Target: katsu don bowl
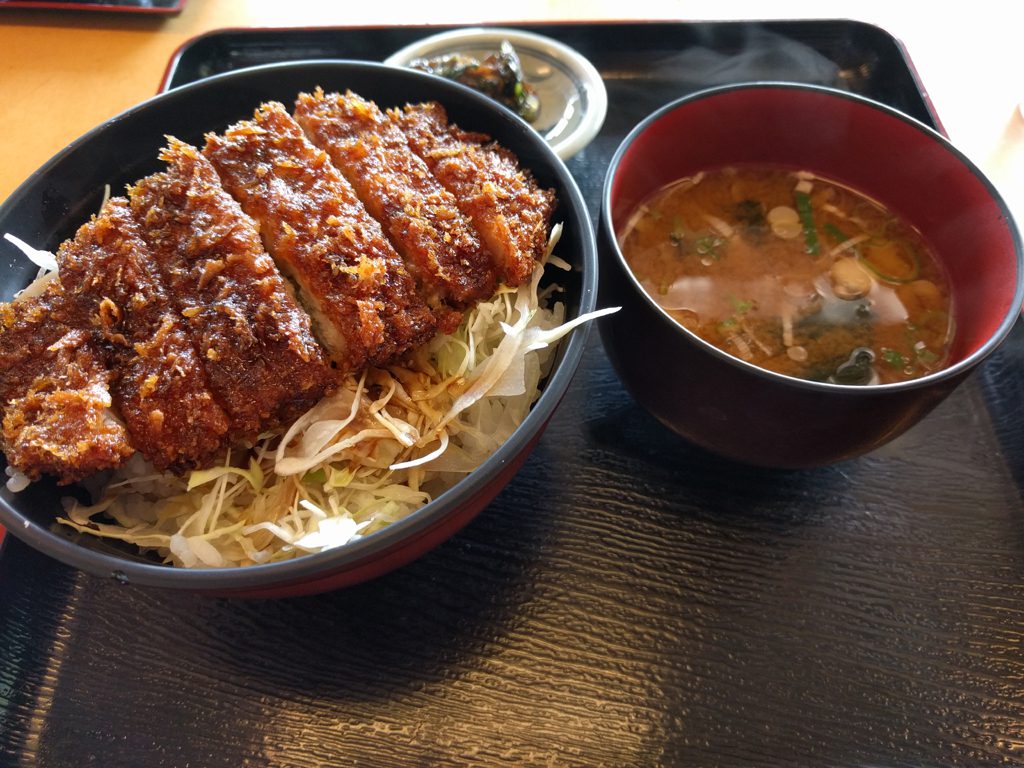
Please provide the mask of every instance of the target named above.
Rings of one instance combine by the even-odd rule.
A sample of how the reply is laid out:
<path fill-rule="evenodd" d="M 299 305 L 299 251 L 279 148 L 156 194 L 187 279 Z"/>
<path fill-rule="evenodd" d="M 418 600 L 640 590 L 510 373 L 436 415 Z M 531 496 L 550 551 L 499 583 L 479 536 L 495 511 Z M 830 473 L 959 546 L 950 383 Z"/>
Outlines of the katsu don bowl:
<path fill-rule="evenodd" d="M 187 475 L 190 486 L 219 476 L 244 477 L 255 489 L 264 486 L 263 454 L 232 464 L 232 452 L 257 450 L 273 431 L 289 430 L 358 381 L 350 415 L 373 420 L 405 446 L 415 444 L 415 429 L 382 408 L 387 398 L 417 400 L 414 365 L 437 368 L 438 339 L 459 333 L 481 304 L 516 305 L 528 291 L 558 305 L 560 328 L 596 308 L 596 246 L 586 206 L 566 167 L 529 125 L 482 94 L 432 75 L 365 62 L 309 61 L 257 67 L 220 75 L 159 95 L 106 122 L 62 150 L 0 205 L 0 233 L 56 257 L 57 279 L 38 279 L 39 269 L 11 240 L 0 240 L 0 299 L 5 300 L 4 387 L 23 378 L 20 390 L 5 390 L 4 447 L 7 476 L 34 481 L 0 490 L 0 522 L 10 534 L 63 563 L 124 583 L 240 597 L 282 597 L 335 589 L 379 576 L 420 556 L 454 534 L 492 501 L 526 460 L 571 382 L 586 343 L 586 325 L 562 335 L 539 329 L 531 347 L 549 347 L 534 399 L 497 447 L 475 462 L 446 471 L 459 473 L 414 510 L 330 546 L 303 550 L 290 557 L 223 562 L 202 543 L 188 568 L 118 535 L 96 536 L 60 523 L 72 508 L 88 507 L 112 472 L 144 456 L 162 477 Z M 386 196 L 402 185 L 391 176 L 408 150 L 388 143 L 397 123 L 420 158 L 408 173 L 454 201 L 437 218 L 445 247 L 420 245 L 434 194 L 411 188 L 399 204 Z M 335 136 L 320 110 L 333 98 L 357 117 L 383 121 L 367 135 Z M 297 476 L 299 483 L 358 484 L 359 474 L 316 469 Z M 50 450 L 50 435 L 87 421 L 101 438 L 90 435 Z M 307 188 L 325 217 L 312 224 L 295 217 L 300 189 Z M 414 460 L 384 459 L 385 476 L 435 456 L 435 443 Z M 472 391 L 483 375 L 472 369 L 447 377 Z M 222 199 L 251 224 L 226 223 L 216 201 Z M 35 418 L 47 439 L 14 441 Z M 279 153 L 306 139 L 317 142 L 298 160 Z M 475 164 L 492 175 L 467 187 L 466 168 Z M 462 216 L 469 234 L 449 236 L 446 220 Z M 191 262 L 194 250 L 221 249 L 219 258 Z M 488 200 L 518 200 L 518 209 L 490 210 Z M 445 422 L 472 400 L 462 389 Z M 240 268 L 257 276 L 238 289 Z M 89 358 L 99 361 L 100 376 L 91 380 Z M 462 250 L 463 240 L 479 242 L 480 251 Z M 82 417 L 97 402 L 114 405 Z M 314 239 L 329 230 L 333 239 L 326 245 Z M 292 507 L 316 508 L 305 496 Z M 29 329 L 22 341 L 11 329 Z M 260 155 L 260 169 L 245 160 Z M 503 372 L 497 390 L 509 389 Z"/>

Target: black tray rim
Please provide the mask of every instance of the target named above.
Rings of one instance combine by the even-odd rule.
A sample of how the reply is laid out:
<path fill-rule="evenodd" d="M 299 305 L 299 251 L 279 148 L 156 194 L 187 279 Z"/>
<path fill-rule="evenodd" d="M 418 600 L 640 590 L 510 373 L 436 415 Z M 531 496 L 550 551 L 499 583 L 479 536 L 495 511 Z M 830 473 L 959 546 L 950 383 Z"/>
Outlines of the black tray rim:
<path fill-rule="evenodd" d="M 307 32 L 370 33 L 396 30 L 419 31 L 426 36 L 449 30 L 473 27 L 511 27 L 528 31 L 571 29 L 607 31 L 627 27 L 666 28 L 705 27 L 757 25 L 772 28 L 795 26 L 811 29 L 828 24 L 836 24 L 869 31 L 886 39 L 894 46 L 915 85 L 916 90 L 935 129 L 944 136 L 948 135 L 942 123 L 905 44 L 900 38 L 878 24 L 849 17 L 837 17 L 795 18 L 774 19 L 761 18 L 717 20 L 629 19 L 570 19 L 503 21 L 492 21 L 477 23 L 433 24 L 398 24 L 332 25 L 291 27 L 269 26 L 229 26 L 206 31 L 183 41 L 170 56 L 158 86 L 158 92 L 169 90 L 181 64 L 199 44 L 208 40 L 231 35 L 264 34 L 300 35 Z"/>

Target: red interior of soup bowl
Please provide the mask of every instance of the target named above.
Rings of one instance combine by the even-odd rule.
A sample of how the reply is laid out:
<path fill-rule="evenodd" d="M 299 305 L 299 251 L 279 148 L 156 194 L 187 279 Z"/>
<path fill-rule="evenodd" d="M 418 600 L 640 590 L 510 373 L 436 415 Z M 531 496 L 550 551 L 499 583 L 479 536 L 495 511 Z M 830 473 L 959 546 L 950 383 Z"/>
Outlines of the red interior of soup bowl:
<path fill-rule="evenodd" d="M 957 331 L 950 366 L 978 353 L 1010 324 L 1021 302 L 1021 252 L 1019 235 L 1003 201 L 980 172 L 940 134 L 901 113 L 865 99 L 838 91 L 790 84 L 753 84 L 729 87 L 689 98 L 650 116 L 625 143 L 611 190 L 612 223 L 618 232 L 638 203 L 663 185 L 699 171 L 728 165 L 765 164 L 803 169 L 840 181 L 879 201 L 914 224 L 934 248 L 951 279 Z"/>

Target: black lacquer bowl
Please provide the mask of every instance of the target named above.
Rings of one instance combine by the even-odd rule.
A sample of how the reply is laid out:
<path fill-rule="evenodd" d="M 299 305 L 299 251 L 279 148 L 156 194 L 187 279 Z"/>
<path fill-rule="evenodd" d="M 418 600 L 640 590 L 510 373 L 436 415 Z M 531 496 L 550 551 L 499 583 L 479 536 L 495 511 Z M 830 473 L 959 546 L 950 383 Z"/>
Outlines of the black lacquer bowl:
<path fill-rule="evenodd" d="M 516 154 L 542 186 L 554 188 L 559 202 L 553 220 L 565 226 L 557 251 L 574 269 L 558 275 L 569 319 L 595 308 L 597 277 L 596 252 L 592 224 L 577 185 L 560 160 L 536 132 L 505 108 L 472 90 L 431 75 L 364 62 L 306 61 L 256 67 L 206 79 L 162 94 L 115 117 L 74 142 L 37 171 L 0 206 L 0 233 L 10 233 L 38 248 L 53 250 L 99 208 L 107 183 L 116 194 L 125 185 L 162 168 L 157 156 L 168 135 L 200 145 L 204 134 L 249 117 L 261 102 L 274 99 L 290 105 L 300 91 L 350 89 L 386 108 L 430 99 L 443 103 L 451 120 L 464 128 L 487 133 Z M 530 414 L 499 450 L 457 485 L 405 519 L 343 547 L 278 563 L 219 569 L 183 569 L 163 565 L 133 549 L 71 533 L 53 522 L 68 491 L 44 480 L 17 494 L 0 490 L 0 522 L 13 534 L 45 553 L 85 571 L 131 583 L 217 594 L 271 597 L 318 592 L 360 582 L 404 564 L 445 540 L 482 510 L 509 481 L 528 456 L 566 390 L 579 363 L 587 336 L 583 327 L 561 343 L 552 372 Z M 0 241 L 0 295 L 6 300 L 31 281 L 37 269 L 7 242 Z"/>

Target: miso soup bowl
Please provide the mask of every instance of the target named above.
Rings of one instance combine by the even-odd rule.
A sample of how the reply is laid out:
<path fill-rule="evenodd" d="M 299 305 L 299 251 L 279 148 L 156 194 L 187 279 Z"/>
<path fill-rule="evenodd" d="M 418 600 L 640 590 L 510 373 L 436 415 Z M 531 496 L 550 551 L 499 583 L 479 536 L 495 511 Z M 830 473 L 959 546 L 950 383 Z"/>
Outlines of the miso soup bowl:
<path fill-rule="evenodd" d="M 748 83 L 705 90 L 672 102 L 646 118 L 626 137 L 611 161 L 604 187 L 599 232 L 601 267 L 599 305 L 621 305 L 621 311 L 600 321 L 603 342 L 616 371 L 637 402 L 676 433 L 714 453 L 749 464 L 783 468 L 811 467 L 846 460 L 876 449 L 909 429 L 945 398 L 1004 340 L 1020 313 L 1024 292 L 1021 238 L 1005 203 L 985 176 L 942 135 L 914 119 L 871 100 L 830 88 L 788 83 Z M 674 321 L 642 288 L 619 249 L 617 234 L 640 202 L 668 183 L 704 170 L 743 164 L 782 166 L 803 169 L 842 182 L 886 205 L 917 228 L 933 248 L 950 279 L 955 332 L 949 365 L 920 379 L 891 384 L 855 386 L 807 381 L 763 370 L 709 344 Z"/>

